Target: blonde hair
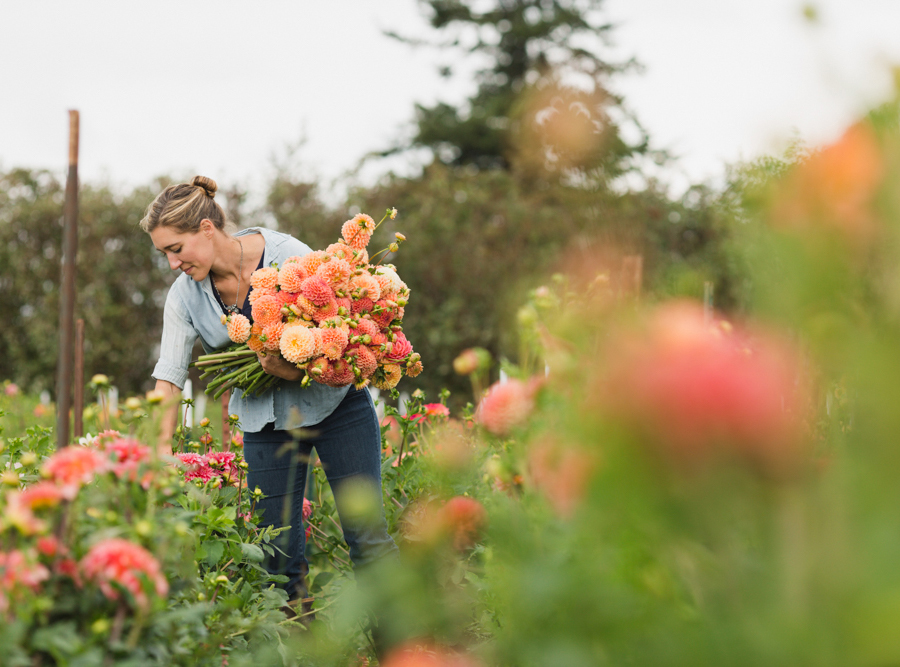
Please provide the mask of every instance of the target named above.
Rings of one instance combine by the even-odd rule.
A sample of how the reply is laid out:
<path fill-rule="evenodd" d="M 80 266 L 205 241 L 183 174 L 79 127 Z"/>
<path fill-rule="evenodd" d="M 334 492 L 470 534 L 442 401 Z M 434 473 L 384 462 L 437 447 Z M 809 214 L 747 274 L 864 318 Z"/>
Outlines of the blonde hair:
<path fill-rule="evenodd" d="M 140 224 L 141 228 L 148 233 L 161 226 L 170 227 L 181 233 L 197 233 L 200 229 L 200 224 L 203 219 L 208 219 L 220 230 L 225 231 L 226 221 L 224 211 L 214 200 L 217 189 L 217 183 L 209 178 L 197 175 L 188 183 L 174 184 L 167 187 L 153 200 Z"/>

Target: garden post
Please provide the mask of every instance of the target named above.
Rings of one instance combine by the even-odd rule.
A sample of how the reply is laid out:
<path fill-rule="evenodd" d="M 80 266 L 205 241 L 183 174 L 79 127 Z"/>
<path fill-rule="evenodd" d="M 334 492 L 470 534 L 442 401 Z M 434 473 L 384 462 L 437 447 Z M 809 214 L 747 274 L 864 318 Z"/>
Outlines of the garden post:
<path fill-rule="evenodd" d="M 229 411 L 228 413 L 230 392 L 226 392 L 221 398 L 222 416 L 222 435 L 223 451 L 230 451 L 231 447 L 231 435 L 229 421 Z"/>
<path fill-rule="evenodd" d="M 75 266 L 77 245 L 78 189 L 78 175 L 79 111 L 69 110 L 69 144 L 68 173 L 66 187 L 64 212 L 63 251 L 61 271 L 60 296 L 59 345 L 57 381 L 57 447 L 61 449 L 69 444 L 71 396 L 73 372 L 74 303 L 75 299 Z"/>
<path fill-rule="evenodd" d="M 79 438 L 84 435 L 83 422 L 84 396 L 84 320 L 80 318 L 75 322 L 74 379 L 74 438 Z"/>

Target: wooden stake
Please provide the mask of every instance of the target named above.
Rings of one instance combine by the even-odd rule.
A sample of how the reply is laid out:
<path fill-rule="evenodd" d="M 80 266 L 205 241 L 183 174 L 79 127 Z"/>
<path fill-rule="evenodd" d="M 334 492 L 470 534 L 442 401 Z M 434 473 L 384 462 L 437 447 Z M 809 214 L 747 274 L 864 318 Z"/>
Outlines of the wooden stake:
<path fill-rule="evenodd" d="M 61 270 L 58 372 L 56 392 L 57 406 L 57 448 L 61 449 L 69 444 L 70 424 L 71 392 L 73 376 L 73 354 L 75 283 L 75 267 L 77 244 L 78 187 L 79 111 L 69 110 L 69 143 L 68 166 L 64 212 L 63 253 Z"/>
<path fill-rule="evenodd" d="M 84 400 L 84 320 L 80 318 L 75 322 L 74 379 L 74 438 L 79 438 L 84 435 L 83 422 Z"/>

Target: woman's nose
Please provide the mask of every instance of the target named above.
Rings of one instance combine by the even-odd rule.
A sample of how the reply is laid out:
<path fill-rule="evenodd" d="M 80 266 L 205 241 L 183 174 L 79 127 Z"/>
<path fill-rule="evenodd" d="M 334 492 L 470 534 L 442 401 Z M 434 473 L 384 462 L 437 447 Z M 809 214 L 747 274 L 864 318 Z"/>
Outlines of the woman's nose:
<path fill-rule="evenodd" d="M 167 257 L 171 270 L 177 270 L 182 263 L 180 259 L 178 259 L 175 255 L 170 253 Z"/>

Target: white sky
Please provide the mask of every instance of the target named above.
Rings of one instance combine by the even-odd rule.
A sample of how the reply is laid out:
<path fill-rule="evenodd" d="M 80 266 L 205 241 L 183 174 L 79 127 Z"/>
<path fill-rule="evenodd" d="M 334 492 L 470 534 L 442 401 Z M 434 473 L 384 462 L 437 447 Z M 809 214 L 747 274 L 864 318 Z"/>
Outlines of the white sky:
<path fill-rule="evenodd" d="M 65 169 L 68 108 L 79 108 L 82 117 L 80 167 L 81 178 L 130 185 L 144 183 L 156 175 L 208 174 L 224 185 L 238 180 L 257 188 L 271 172 L 271 156 L 305 136 L 299 156 L 304 168 L 341 188 L 349 181 L 345 175 L 366 152 L 386 146 L 410 126 L 414 102 L 459 102 L 474 88 L 472 81 L 439 79 L 435 65 L 452 61 L 451 55 L 425 49 L 413 50 L 380 34 L 388 27 L 417 36 L 428 34 L 416 0 L 217 0 L 91 0 L 87 2 L 0 0 L 0 168 L 19 166 Z M 814 28 L 801 19 L 801 3 L 790 0 L 606 0 L 607 15 L 615 24 L 616 53 L 643 61 L 646 73 L 623 78 L 616 84 L 658 145 L 681 156 L 666 177 L 677 186 L 691 179 L 716 179 L 725 163 L 775 149 L 794 132 L 813 144 L 833 138 L 865 105 L 885 98 L 890 92 L 889 64 L 900 63 L 900 0 L 822 0 L 816 3 L 822 22 Z M 405 162 L 394 161 L 364 170 L 364 181 L 387 168 L 409 170 Z"/>

